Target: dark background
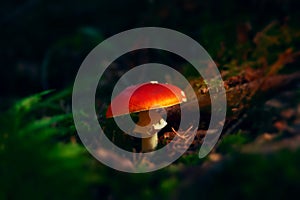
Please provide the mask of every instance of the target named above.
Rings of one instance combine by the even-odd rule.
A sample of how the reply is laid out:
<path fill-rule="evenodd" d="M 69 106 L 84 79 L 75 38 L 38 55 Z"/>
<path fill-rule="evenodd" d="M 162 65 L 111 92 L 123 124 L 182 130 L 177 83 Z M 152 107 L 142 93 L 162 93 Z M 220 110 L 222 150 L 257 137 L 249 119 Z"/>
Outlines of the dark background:
<path fill-rule="evenodd" d="M 258 1 L 254 0 L 248 1 L 221 0 L 203 1 L 188 0 L 148 1 L 129 0 L 125 1 L 104 1 L 80 0 L 75 2 L 66 0 L 60 1 L 40 1 L 34 0 L 20 1 L 1 1 L 0 24 L 1 31 L 0 35 L 1 41 L 0 55 L 1 65 L 1 83 L 0 87 L 2 99 L 8 97 L 19 97 L 49 89 L 60 89 L 70 85 L 74 81 L 74 77 L 81 63 L 90 50 L 107 37 L 128 29 L 146 26 L 157 26 L 174 29 L 182 32 L 195 39 L 214 57 L 222 42 L 233 45 L 236 41 L 236 29 L 239 24 L 250 23 L 253 33 L 262 28 L 273 20 L 281 21 L 288 17 L 293 23 L 297 23 L 299 15 L 298 13 L 299 1 L 283 0 L 272 1 L 268 0 Z"/>

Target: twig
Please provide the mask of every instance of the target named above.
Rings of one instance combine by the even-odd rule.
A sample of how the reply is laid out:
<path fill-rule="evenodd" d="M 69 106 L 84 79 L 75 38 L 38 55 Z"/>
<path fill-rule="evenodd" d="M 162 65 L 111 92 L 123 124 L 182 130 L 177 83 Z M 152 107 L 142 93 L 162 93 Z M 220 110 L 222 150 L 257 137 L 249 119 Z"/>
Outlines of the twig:
<path fill-rule="evenodd" d="M 182 135 L 177 132 L 173 127 L 171 128 L 174 133 L 182 139 L 186 140 L 188 137 L 189 136 L 186 136 L 189 131 L 194 127 L 192 126 L 186 130 Z"/>

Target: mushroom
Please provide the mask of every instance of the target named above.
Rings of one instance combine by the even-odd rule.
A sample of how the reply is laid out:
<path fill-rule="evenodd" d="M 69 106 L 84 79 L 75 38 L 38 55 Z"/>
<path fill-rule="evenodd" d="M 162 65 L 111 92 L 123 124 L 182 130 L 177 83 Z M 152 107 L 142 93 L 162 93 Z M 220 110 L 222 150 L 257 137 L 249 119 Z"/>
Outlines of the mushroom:
<path fill-rule="evenodd" d="M 163 84 L 156 81 L 150 81 L 152 82 L 135 85 L 128 87 L 115 97 L 108 108 L 106 114 L 107 118 L 133 113 L 138 113 L 139 118 L 133 131 L 135 133 L 142 134 L 142 152 L 148 152 L 153 150 L 157 147 L 158 139 L 157 132 L 161 129 L 167 125 L 167 123 L 157 111 L 157 109 L 164 108 L 179 104 L 187 101 L 185 94 L 181 89 L 176 86 L 169 84 Z M 128 109 L 124 103 L 124 102 L 129 102 Z M 112 113 L 112 107 L 114 107 L 114 113 Z"/>

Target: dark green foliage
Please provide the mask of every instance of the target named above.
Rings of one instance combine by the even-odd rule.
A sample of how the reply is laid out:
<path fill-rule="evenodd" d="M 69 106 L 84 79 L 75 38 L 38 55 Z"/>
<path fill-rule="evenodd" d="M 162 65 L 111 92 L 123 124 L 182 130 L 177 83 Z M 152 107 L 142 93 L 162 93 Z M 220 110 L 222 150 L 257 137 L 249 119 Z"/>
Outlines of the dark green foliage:
<path fill-rule="evenodd" d="M 190 166 L 201 165 L 204 161 L 206 159 L 199 159 L 198 154 L 192 154 L 188 155 L 184 155 L 178 159 L 175 163 L 184 164 L 188 166 Z"/>
<path fill-rule="evenodd" d="M 238 152 L 243 145 L 250 141 L 250 137 L 245 134 L 241 132 L 236 133 L 238 134 L 225 135 L 227 136 L 223 137 L 218 146 L 218 151 L 225 154 L 230 154 L 236 152 Z"/>
<path fill-rule="evenodd" d="M 57 93 L 50 91 L 46 91 L 23 99 L 17 102 L 7 111 L 1 115 L 0 124 L 0 195 L 0 199 L 83 199 L 106 198 L 112 197 L 120 199 L 162 199 L 168 197 L 170 192 L 180 183 L 174 173 L 177 173 L 180 167 L 173 166 L 156 172 L 145 174 L 131 174 L 118 172 L 102 165 L 89 155 L 85 149 L 80 143 L 74 142 L 75 133 L 72 116 L 70 113 L 63 114 L 62 109 L 56 101 L 67 100 L 69 95 L 69 91 L 64 91 Z M 197 156 L 188 156 L 183 158 L 183 163 L 198 163 Z M 52 112 L 53 116 L 45 115 Z"/>
<path fill-rule="evenodd" d="M 252 154 L 237 154 L 230 159 L 223 162 L 215 167 L 203 172 L 207 174 L 207 176 L 199 177 L 190 177 L 190 183 L 178 189 L 178 199 L 184 198 L 187 199 L 196 199 L 200 196 L 205 199 L 222 199 L 226 198 L 233 199 L 284 199 L 289 196 L 297 196 L 300 182 L 300 175 L 298 171 L 300 164 L 299 160 L 300 152 L 299 150 L 294 152 L 283 150 L 275 154 L 266 155 Z M 197 173 L 200 169 L 198 168 L 190 173 Z"/>
<path fill-rule="evenodd" d="M 74 143 L 65 143 L 55 138 L 67 137 L 66 130 L 61 130 L 58 124 L 68 124 L 73 118 L 68 114 L 58 114 L 50 116 L 41 116 L 41 111 L 45 111 L 46 107 L 42 107 L 43 104 L 52 103 L 57 99 L 53 97 L 45 101 L 40 100 L 51 91 L 47 91 L 42 93 L 28 97 L 19 101 L 8 111 L 1 115 L 0 123 L 0 180 L 1 196 L 10 199 L 56 199 L 85 198 L 89 196 L 89 188 L 94 181 L 98 179 L 98 175 L 91 170 L 93 161 L 87 156 L 87 152 L 81 145 Z M 69 134 L 74 134 L 74 129 L 70 126 L 65 128 Z M 61 99 L 62 93 L 55 95 Z"/>

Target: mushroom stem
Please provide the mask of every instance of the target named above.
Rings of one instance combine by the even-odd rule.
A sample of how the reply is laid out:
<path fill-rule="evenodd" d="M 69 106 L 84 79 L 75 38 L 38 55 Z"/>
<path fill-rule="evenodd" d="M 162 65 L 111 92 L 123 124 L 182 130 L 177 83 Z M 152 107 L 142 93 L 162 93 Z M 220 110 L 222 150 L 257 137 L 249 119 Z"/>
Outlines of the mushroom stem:
<path fill-rule="evenodd" d="M 157 147 L 158 143 L 158 139 L 157 132 L 155 133 L 150 137 L 146 138 L 142 138 L 142 152 L 149 152 L 153 150 Z"/>
<path fill-rule="evenodd" d="M 158 141 L 158 137 L 157 132 L 167 124 L 163 119 L 160 114 L 156 112 L 151 110 L 152 111 L 142 111 L 139 114 L 139 120 L 137 123 L 138 126 L 135 127 L 134 132 L 139 133 L 141 133 L 143 137 L 142 140 L 142 152 L 148 152 L 153 150 L 157 147 Z M 151 112 L 151 119 L 150 116 L 149 117 L 150 112 Z M 145 137 L 145 136 L 149 136 L 150 137 Z"/>

